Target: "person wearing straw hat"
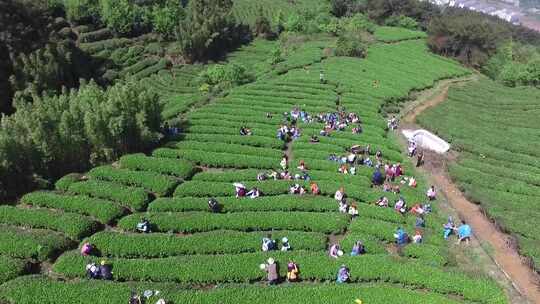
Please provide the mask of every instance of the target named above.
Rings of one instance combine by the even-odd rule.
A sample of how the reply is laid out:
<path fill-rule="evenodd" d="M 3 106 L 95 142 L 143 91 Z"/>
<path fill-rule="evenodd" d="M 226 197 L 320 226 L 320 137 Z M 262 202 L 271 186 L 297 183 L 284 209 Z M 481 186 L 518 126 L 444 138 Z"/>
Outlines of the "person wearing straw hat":
<path fill-rule="evenodd" d="M 279 271 L 278 266 L 274 260 L 273 258 L 269 258 L 266 265 L 264 270 L 266 271 L 267 275 L 268 284 L 270 285 L 274 285 L 278 283 L 279 277 Z"/>

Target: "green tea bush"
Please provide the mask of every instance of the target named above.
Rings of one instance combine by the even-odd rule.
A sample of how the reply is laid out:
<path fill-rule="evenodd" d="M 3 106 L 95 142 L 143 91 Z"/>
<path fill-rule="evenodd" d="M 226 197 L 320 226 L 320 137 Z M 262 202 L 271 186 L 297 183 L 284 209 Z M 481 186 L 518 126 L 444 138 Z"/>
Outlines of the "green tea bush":
<path fill-rule="evenodd" d="M 221 212 L 267 211 L 301 211 L 324 212 L 337 212 L 337 203 L 333 199 L 320 196 L 313 196 L 309 195 L 303 196 L 279 195 L 275 196 L 258 197 L 256 201 L 248 199 L 238 199 L 234 197 L 218 197 L 216 198 L 222 208 Z M 204 198 L 190 197 L 177 197 L 173 198 L 158 198 L 151 203 L 148 209 L 151 212 L 173 212 L 196 211 L 210 211 L 207 204 L 208 199 Z"/>
<path fill-rule="evenodd" d="M 55 186 L 56 189 L 62 191 L 67 191 L 70 185 L 77 182 L 81 180 L 82 176 L 82 174 L 76 173 L 70 173 L 72 174 L 68 174 L 56 181 Z"/>
<path fill-rule="evenodd" d="M 100 166 L 102 167 L 97 167 L 88 172 L 88 175 L 94 178 L 132 186 L 142 187 L 155 194 L 158 196 L 165 196 L 170 193 L 181 182 L 178 179 L 168 176 L 148 171 L 136 171 L 124 169 L 117 169 L 110 166 Z"/>
<path fill-rule="evenodd" d="M 92 197 L 110 200 L 117 202 L 121 205 L 136 210 L 140 210 L 144 209 L 150 200 L 147 192 L 143 188 L 127 187 L 110 182 L 94 180 L 90 180 L 88 181 L 75 183 L 70 186 L 68 192 L 71 193 L 85 195 Z"/>
<path fill-rule="evenodd" d="M 147 234 L 133 234 L 113 232 L 102 232 L 95 234 L 88 239 L 99 251 L 101 255 L 106 256 L 130 258 L 150 258 L 185 255 L 190 254 L 230 254 L 261 251 L 261 239 L 267 235 L 263 232 L 212 231 L 183 236 L 157 233 Z M 286 236 L 295 250 L 325 251 L 326 247 L 326 236 L 320 233 L 289 231 L 279 231 L 272 233 L 272 238 L 278 240 Z"/>
<path fill-rule="evenodd" d="M 194 174 L 195 170 L 192 164 L 186 161 L 164 158 L 148 157 L 143 154 L 132 154 L 130 155 L 126 155 L 120 158 L 120 167 L 133 170 L 138 170 L 155 172 L 161 174 L 167 174 L 176 176 L 183 179 L 190 178 Z"/>
<path fill-rule="evenodd" d="M 269 253 L 250 253 L 234 255 L 204 256 L 188 256 L 146 260 L 142 259 L 110 259 L 116 280 L 140 281 L 147 280 L 159 282 L 170 281 L 186 283 L 245 282 L 253 280 L 262 280 L 266 275 L 257 266 L 271 256 L 280 264 L 280 275 L 284 276 L 286 272 L 286 262 L 291 259 L 300 265 L 302 272 L 301 276 L 305 280 L 334 281 L 338 269 L 341 264 L 345 264 L 350 270 L 352 282 L 363 281 L 383 281 L 394 282 L 426 289 L 445 294 L 453 294 L 461 296 L 465 299 L 482 303 L 506 303 L 506 296 L 493 281 L 481 278 L 472 278 L 462 274 L 427 266 L 422 266 L 417 263 L 395 260 L 391 258 L 374 255 L 366 255 L 358 257 L 343 257 L 339 259 L 330 259 L 325 253 L 290 252 L 286 253 L 276 252 Z M 77 253 L 68 253 L 60 257 L 53 267 L 54 271 L 61 273 L 68 277 L 85 277 L 84 266 L 88 261 Z"/>
<path fill-rule="evenodd" d="M 345 303 L 356 298 L 368 303 L 375 304 L 399 303 L 404 304 L 458 304 L 463 302 L 432 291 L 413 291 L 406 287 L 399 287 L 382 284 L 371 286 L 352 284 L 293 284 L 284 288 L 276 288 L 253 284 L 238 286 L 227 286 L 227 288 L 214 288 L 206 290 L 179 289 L 177 284 L 157 283 L 146 282 L 142 283 L 126 283 L 90 280 L 60 281 L 41 276 L 25 276 L 10 281 L 3 286 L 4 293 L 0 295 L 0 299 L 12 300 L 16 299 L 18 304 L 33 304 L 37 300 L 44 303 L 69 304 L 75 302 L 82 302 L 91 297 L 97 295 L 113 303 L 123 303 L 133 289 L 142 290 L 150 288 L 161 291 L 161 294 L 166 294 L 166 300 L 175 303 L 217 303 L 226 299 L 232 303 L 241 304 L 255 303 L 261 299 L 276 304 L 304 303 L 325 304 L 334 302 Z M 501 300 L 495 299 L 495 303 L 506 303 Z M 158 300 L 154 296 L 151 301 Z"/>
<path fill-rule="evenodd" d="M 124 214 L 124 208 L 114 202 L 100 199 L 92 198 L 85 196 L 76 196 L 60 195 L 53 192 L 38 191 L 24 195 L 21 199 L 22 203 L 34 206 L 62 210 L 69 212 L 78 213 L 91 216 L 106 224 L 117 218 L 118 218 Z"/>
<path fill-rule="evenodd" d="M 46 210 L 32 209 L 25 209 L 8 206 L 0 206 L 0 223 L 14 225 L 23 226 L 33 228 L 40 228 L 49 229 L 61 232 L 74 239 L 79 239 L 91 234 L 98 229 L 99 226 L 97 222 L 87 217 L 76 214 L 50 211 Z"/>
<path fill-rule="evenodd" d="M 279 167 L 279 158 L 259 157 L 259 156 L 235 154 L 231 153 L 209 152 L 205 152 L 202 150 L 183 150 L 163 148 L 155 149 L 152 155 L 156 157 L 167 158 L 179 158 L 201 165 L 218 168 L 236 168 L 240 169 L 247 168 L 273 169 Z"/>
<path fill-rule="evenodd" d="M 5 256 L 0 255 L 0 283 L 6 282 L 12 279 L 25 273 L 27 267 L 27 263 L 24 260 L 16 259 Z"/>
<path fill-rule="evenodd" d="M 42 261 L 53 257 L 57 254 L 71 247 L 73 243 L 62 235 L 54 233 L 48 230 L 26 229 L 10 226 L 0 225 L 0 255 L 18 258 L 26 259 L 30 258 Z"/>
<path fill-rule="evenodd" d="M 123 229 L 131 231 L 135 230 L 137 224 L 144 215 L 152 223 L 154 231 L 166 232 L 170 231 L 177 232 L 200 232 L 226 229 L 242 231 L 266 231 L 274 229 L 279 230 L 294 230 L 310 232 L 335 233 L 341 232 L 348 225 L 349 217 L 345 215 L 337 213 L 289 212 L 245 212 L 221 214 L 214 214 L 206 212 L 187 212 L 183 213 L 160 213 L 134 214 L 124 218 L 119 221 L 118 226 Z"/>

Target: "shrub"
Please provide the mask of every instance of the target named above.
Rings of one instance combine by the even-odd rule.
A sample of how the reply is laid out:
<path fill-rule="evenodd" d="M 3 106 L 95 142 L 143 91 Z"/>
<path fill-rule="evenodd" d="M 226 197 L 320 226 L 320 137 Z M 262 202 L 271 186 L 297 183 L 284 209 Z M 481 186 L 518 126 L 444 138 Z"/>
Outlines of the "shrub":
<path fill-rule="evenodd" d="M 256 156 L 227 153 L 213 152 L 205 152 L 201 150 L 183 150 L 163 148 L 160 148 L 153 151 L 153 156 L 167 158 L 179 158 L 187 160 L 197 164 L 218 168 L 253 168 L 270 169 L 279 167 L 279 158 L 260 157 Z"/>
<path fill-rule="evenodd" d="M 119 221 L 118 226 L 125 230 L 134 231 L 142 216 L 145 216 L 150 222 L 154 231 L 165 232 L 198 232 L 227 229 L 241 231 L 266 231 L 274 229 L 279 230 L 294 230 L 310 232 L 335 233 L 339 233 L 347 226 L 349 218 L 345 215 L 337 213 L 289 212 L 244 212 L 238 213 L 216 214 L 204 212 L 188 212 L 184 213 L 160 213 L 134 214 L 124 218 Z"/>
<path fill-rule="evenodd" d="M 113 202 L 100 199 L 91 198 L 86 196 L 75 196 L 61 195 L 51 192 L 40 191 L 24 195 L 21 199 L 22 203 L 34 206 L 62 210 L 69 212 L 79 213 L 85 215 L 93 216 L 101 222 L 106 224 L 119 217 L 124 214 L 124 208 Z"/>
<path fill-rule="evenodd" d="M 113 303 L 122 303 L 134 288 L 141 291 L 150 288 L 158 290 L 167 295 L 167 300 L 176 303 L 217 303 L 226 299 L 233 303 L 242 304 L 252 303 L 261 299 L 276 304 L 303 303 L 345 303 L 351 299 L 359 298 L 370 303 L 379 304 L 389 303 L 414 304 L 418 303 L 429 304 L 459 304 L 460 301 L 451 299 L 447 296 L 441 295 L 431 291 L 413 291 L 406 287 L 398 287 L 382 285 L 374 285 L 366 286 L 355 284 L 292 284 L 286 288 L 271 288 L 257 284 L 250 284 L 245 286 L 221 288 L 214 288 L 205 290 L 185 289 L 179 289 L 177 285 L 152 283 L 148 282 L 138 283 L 131 282 L 127 283 L 92 280 L 60 281 L 42 276 L 24 276 L 4 284 L 5 298 L 14 299 L 21 304 L 31 304 L 38 300 L 44 303 L 69 304 L 75 301 L 82 302 L 99 292 L 100 296 Z M 503 296 L 499 295 L 499 300 L 494 296 L 493 301 L 498 304 L 502 303 Z M 153 302 L 158 300 L 155 296 L 148 299 Z M 65 296 L 58 297 L 59 293 Z"/>
<path fill-rule="evenodd" d="M 23 260 L 11 258 L 4 256 L 0 256 L 0 283 L 6 282 L 12 279 L 25 273 L 27 267 L 27 263 Z"/>
<path fill-rule="evenodd" d="M 32 209 L 24 209 L 8 206 L 0 206 L 0 223 L 17 225 L 35 228 L 40 228 L 49 229 L 61 232 L 74 239 L 79 239 L 92 233 L 98 228 L 98 223 L 87 217 L 71 213 L 55 212 L 46 210 Z"/>
<path fill-rule="evenodd" d="M 133 170 L 139 170 L 155 172 L 161 174 L 167 174 L 176 176 L 183 179 L 190 178 L 194 174 L 195 170 L 192 164 L 186 161 L 178 160 L 167 158 L 148 157 L 143 154 L 134 154 L 130 155 L 126 155 L 120 158 L 120 167 Z"/>
<path fill-rule="evenodd" d="M 216 198 L 222 208 L 221 212 L 266 211 L 301 211 L 324 212 L 333 212 L 337 211 L 337 205 L 334 199 L 318 196 L 313 196 L 309 195 L 303 196 L 280 195 L 276 196 L 259 197 L 255 200 L 247 199 L 238 199 L 234 197 L 218 197 Z M 190 197 L 177 197 L 173 198 L 160 198 L 153 201 L 148 210 L 151 212 L 173 212 L 196 211 L 209 211 L 208 204 L 208 199 L 204 198 Z"/>
<path fill-rule="evenodd" d="M 57 181 L 56 180 L 55 187 L 56 189 L 62 191 L 67 191 L 70 185 L 77 182 L 81 180 L 82 176 L 82 174 L 76 173 L 70 173 L 61 178 Z"/>
<path fill-rule="evenodd" d="M 229 254 L 261 251 L 261 239 L 267 235 L 263 232 L 211 231 L 213 232 L 201 233 L 184 236 L 157 233 L 147 234 L 130 234 L 114 232 L 102 232 L 95 234 L 88 239 L 99 251 L 102 256 L 133 258 L 150 258 L 185 255 L 190 254 Z M 317 233 L 289 231 L 280 231 L 271 234 L 273 239 L 279 240 L 283 237 L 287 237 L 295 250 L 311 250 L 315 251 L 326 250 L 326 235 Z"/>
<path fill-rule="evenodd" d="M 418 28 L 418 22 L 414 19 L 407 16 L 401 15 L 393 15 L 385 20 L 385 25 L 390 26 L 400 27 L 412 30 L 414 30 Z"/>
<path fill-rule="evenodd" d="M 80 194 L 98 198 L 111 200 L 117 202 L 123 206 L 136 210 L 141 210 L 145 208 L 149 201 L 149 195 L 143 188 L 128 187 L 109 182 L 103 181 L 91 180 L 89 181 L 81 182 L 72 184 L 68 190 L 69 193 Z"/>
<path fill-rule="evenodd" d="M 335 55 L 339 56 L 358 57 L 363 58 L 367 56 L 367 45 L 359 41 L 353 39 L 349 37 L 341 36 L 338 39 L 336 46 Z"/>
<path fill-rule="evenodd" d="M 116 169 L 110 166 L 100 166 L 102 167 L 97 167 L 88 172 L 88 175 L 94 178 L 123 184 L 130 186 L 142 187 L 155 194 L 158 196 L 165 196 L 171 192 L 181 181 L 176 178 L 148 171 L 136 171 L 124 169 Z"/>
<path fill-rule="evenodd" d="M 53 233 L 48 230 L 26 229 L 18 228 L 10 226 L 0 226 L 0 255 L 13 257 L 16 258 L 30 258 L 42 261 L 53 257 L 57 254 L 67 249 L 73 245 L 71 241 L 59 234 Z"/>
<path fill-rule="evenodd" d="M 244 84 L 252 81 L 253 76 L 249 74 L 244 66 L 240 64 L 234 63 L 230 63 L 225 65 L 221 64 L 217 64 L 209 67 L 206 71 L 201 72 L 199 76 L 200 82 L 204 84 L 214 85 L 231 86 Z"/>
<path fill-rule="evenodd" d="M 191 256 L 145 260 L 141 259 L 110 259 L 117 280 L 136 281 L 148 280 L 155 281 L 173 281 L 187 283 L 244 282 L 263 279 L 266 275 L 257 266 L 271 256 L 280 264 L 280 276 L 284 276 L 287 268 L 283 266 L 291 259 L 300 265 L 302 271 L 301 275 L 304 280 L 311 280 L 334 281 L 337 270 L 341 264 L 347 265 L 350 270 L 352 282 L 377 280 L 384 281 L 397 282 L 406 285 L 429 289 L 440 293 L 461 295 L 466 299 L 483 303 L 506 303 L 506 299 L 504 294 L 493 281 L 486 279 L 473 278 L 450 271 L 427 266 L 421 266 L 417 263 L 398 261 L 391 258 L 374 255 L 367 255 L 359 257 L 349 257 L 345 256 L 339 259 L 329 259 L 325 253 L 294 252 L 283 253 L 279 252 L 265 253 L 250 253 L 235 255 L 203 256 Z M 76 253 L 68 253 L 59 258 L 53 270 L 69 277 L 85 277 L 84 266 L 85 258 Z"/>

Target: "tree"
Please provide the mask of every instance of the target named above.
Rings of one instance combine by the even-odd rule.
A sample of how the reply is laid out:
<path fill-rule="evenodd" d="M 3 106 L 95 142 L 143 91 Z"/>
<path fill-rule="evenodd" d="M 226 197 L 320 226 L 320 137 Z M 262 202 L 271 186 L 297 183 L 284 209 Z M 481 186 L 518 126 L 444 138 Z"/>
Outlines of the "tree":
<path fill-rule="evenodd" d="M 32 101 L 32 96 L 44 93 L 53 94 L 59 93 L 64 86 L 70 88 L 78 87 L 80 78 L 90 78 L 93 73 L 89 68 L 91 66 L 91 58 L 77 48 L 74 41 L 66 40 L 58 43 L 49 43 L 43 48 L 37 50 L 27 55 L 23 54 L 18 56 L 13 65 L 13 74 L 10 78 L 11 88 L 19 95 L 24 96 L 28 101 Z"/>
<path fill-rule="evenodd" d="M 180 21 L 180 23 L 176 30 L 176 35 L 182 49 L 184 57 L 189 61 L 205 60 L 206 59 L 219 57 L 225 51 L 248 38 L 246 35 L 246 29 L 240 26 L 236 26 L 233 21 L 232 14 L 232 0 L 191 0 L 186 10 L 186 17 Z"/>
<path fill-rule="evenodd" d="M 363 0 L 330 0 L 331 9 L 331 13 L 338 18 L 346 16 L 351 16 L 357 13 L 364 12 L 366 8 L 367 1 Z"/>
<path fill-rule="evenodd" d="M 359 37 L 355 37 L 349 34 L 342 34 L 338 39 L 336 45 L 335 56 L 341 56 L 354 57 L 365 58 L 367 55 L 367 51 L 368 47 L 367 44 L 360 40 Z"/>
<path fill-rule="evenodd" d="M 162 106 L 157 96 L 147 90 L 136 81 L 127 79 L 105 90 L 94 83 L 82 84 L 79 90 L 66 91 L 56 96 L 36 96 L 32 104 L 19 99 L 15 101 L 17 111 L 10 116 L 3 116 L 0 120 L 0 184 L 7 188 L 10 196 L 28 190 L 27 186 L 32 184 L 38 175 L 48 179 L 54 179 L 73 171 L 81 172 L 93 165 L 112 161 L 123 154 L 147 149 L 155 145 L 161 138 L 160 131 Z"/>
<path fill-rule="evenodd" d="M 184 14 L 182 5 L 181 1 L 177 0 L 167 0 L 162 6 L 158 5 L 154 5 L 152 12 L 152 24 L 153 30 L 159 33 L 165 39 L 169 39 L 174 38 L 174 32 L 177 25 L 178 25 Z"/>
<path fill-rule="evenodd" d="M 258 14 L 254 25 L 254 31 L 255 35 L 264 37 L 265 38 L 270 38 L 273 36 L 271 23 L 268 19 L 264 14 L 264 12 L 262 6 L 260 6 L 258 10 Z"/>
<path fill-rule="evenodd" d="M 62 4 L 63 4 L 66 16 L 70 21 L 80 23 L 90 22 L 93 23 L 99 22 L 100 18 L 100 9 L 99 0 L 63 0 Z"/>
<path fill-rule="evenodd" d="M 112 30 L 120 34 L 127 35 L 139 30 L 146 25 L 147 19 L 151 19 L 146 16 L 147 10 L 133 3 L 129 0 L 100 0 L 100 13 L 102 21 Z"/>
<path fill-rule="evenodd" d="M 51 29 L 48 25 L 52 20 L 51 15 L 41 7 L 31 1 L 23 3 L 12 0 L 4 0 L 0 2 L 0 113 L 9 113 L 13 110 L 11 100 L 14 92 L 9 82 L 9 77 L 13 72 L 13 58 L 17 57 L 21 54 L 27 54 L 45 45 L 49 38 Z"/>
<path fill-rule="evenodd" d="M 385 21 L 386 25 L 406 28 L 411 30 L 415 30 L 418 29 L 418 22 L 412 18 L 402 15 L 394 15 L 390 17 Z"/>
<path fill-rule="evenodd" d="M 494 54 L 499 46 L 510 39 L 511 33 L 502 21 L 494 18 L 484 18 L 484 16 L 477 13 L 466 11 L 455 11 L 454 13 L 446 14 L 431 21 L 428 27 L 428 45 L 436 53 L 456 58 L 467 65 L 479 67 L 486 63 L 489 57 Z"/>

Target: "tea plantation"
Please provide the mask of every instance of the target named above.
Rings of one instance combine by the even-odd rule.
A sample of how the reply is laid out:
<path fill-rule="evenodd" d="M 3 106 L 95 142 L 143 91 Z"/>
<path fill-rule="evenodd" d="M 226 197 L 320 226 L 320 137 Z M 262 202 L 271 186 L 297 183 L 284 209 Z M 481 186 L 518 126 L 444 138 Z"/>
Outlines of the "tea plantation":
<path fill-rule="evenodd" d="M 338 163 L 328 160 L 330 154 L 341 155 L 353 145 L 370 146 L 372 155 L 381 150 L 383 162 L 402 163 L 406 176 L 415 176 L 415 171 L 400 146 L 387 131 L 382 109 L 394 112 L 411 91 L 429 88 L 438 80 L 466 75 L 470 72 L 452 61 L 428 53 L 422 33 L 401 29 L 381 28 L 374 34 L 379 41 L 371 45 L 365 59 L 330 56 L 323 51 L 334 46 L 336 39 L 328 37 L 311 38 L 301 42 L 279 63 L 272 65 L 267 62 L 277 42 L 258 40 L 228 56 L 229 62 L 242 62 L 256 71 L 256 81 L 232 88 L 220 96 L 208 96 L 196 87 L 194 79 L 205 66 L 188 66 L 150 74 L 149 70 L 159 70 L 159 61 L 137 60 L 136 68 L 120 54 L 136 54 L 138 50 L 117 41 L 95 43 L 89 36 L 82 47 L 121 60 L 128 70 L 142 79 L 141 85 L 157 92 L 166 103 L 164 116 L 182 120 L 181 132 L 150 153 L 126 155 L 113 164 L 97 167 L 84 174 L 71 174 L 58 181 L 55 190 L 25 194 L 17 204 L 0 206 L 0 298 L 7 303 L 126 303 L 132 291 L 158 290 L 160 295 L 149 298 L 150 304 L 162 297 L 170 303 L 351 303 L 358 299 L 365 303 L 507 303 L 506 295 L 496 283 L 480 274 L 462 273 L 449 257 L 448 244 L 442 237 L 442 224 L 447 220 L 434 201 L 424 229 L 424 244 L 408 244 L 400 254 L 396 254 L 393 233 L 401 226 L 411 235 L 415 233 L 415 217 L 373 204 L 382 196 L 388 196 L 391 207 L 401 195 L 410 205 L 425 201 L 426 183 L 419 177 L 417 188 L 402 186 L 400 196 L 371 186 L 372 167 L 359 166 L 356 175 L 339 174 Z M 478 104 L 463 104 L 459 97 L 469 93 L 485 97 L 492 85 L 484 82 L 473 90 L 454 90 L 447 106 L 452 109 L 443 121 L 435 114 L 425 116 L 425 121 L 463 146 L 468 156 L 451 170 L 472 191 L 495 197 L 505 194 L 500 203 L 512 201 L 511 212 L 496 200 L 489 207 L 494 216 L 503 211 L 512 217 L 501 217 L 511 230 L 523 235 L 524 247 L 537 241 L 519 217 L 536 212 L 533 206 L 526 210 L 519 204 L 535 197 L 535 175 L 519 173 L 522 168 L 534 165 L 535 143 L 516 145 L 534 121 L 521 110 L 524 105 L 534 111 L 532 91 L 509 103 L 501 93 L 491 93 L 500 103 L 487 110 L 478 97 Z M 299 121 L 300 138 L 286 142 L 277 138 L 276 133 L 283 121 L 283 113 L 298 107 L 311 114 L 335 112 L 337 99 L 346 110 L 361 117 L 363 132 L 355 135 L 349 126 L 311 144 L 309 139 L 324 127 L 323 123 Z M 257 180 L 258 173 L 279 170 L 282 153 L 287 153 L 292 175 L 301 173 L 296 169 L 303 160 L 313 183 L 319 184 L 321 194 L 289 195 L 289 188 L 297 182 L 309 189 L 309 182 L 289 180 Z M 295 261 L 299 265 L 301 282 L 268 287 L 259 265 L 272 256 L 280 266 L 280 276 L 285 278 L 287 261 Z M 87 279 L 85 265 L 102 260 L 112 265 L 113 277 L 111 281 Z M 342 186 L 350 200 L 358 203 L 359 216 L 355 218 L 339 212 L 333 195 Z M 287 236 L 293 250 L 261 252 L 261 239 L 269 233 L 277 240 Z M 235 182 L 260 189 L 262 196 L 255 199 L 235 197 Z M 492 113 L 500 108 L 511 111 L 506 121 L 520 132 L 494 125 Z M 500 129 L 500 136 L 487 135 L 476 145 L 462 131 L 484 134 L 491 126 Z M 343 263 L 350 269 L 351 283 L 339 285 L 335 283 L 336 272 Z M 332 243 L 339 243 L 345 254 L 337 259 L 328 258 L 327 249 Z M 152 224 L 152 233 L 136 233 L 136 226 L 143 216 Z M 357 240 L 363 241 L 367 254 L 353 257 L 348 254 Z M 79 247 L 89 241 L 97 250 L 92 256 L 81 256 Z M 212 196 L 223 206 L 220 213 L 210 213 L 207 203 Z M 252 129 L 252 136 L 240 136 L 239 129 L 244 126 Z M 467 125 L 455 123 L 454 119 L 461 116 L 471 117 Z M 479 159 L 485 162 L 490 171 L 479 171 Z M 505 174 L 502 166 L 516 169 Z M 494 185 L 508 185 L 508 189 L 497 189 Z M 323 70 L 325 82 L 319 81 Z M 520 181 L 506 184 L 512 178 Z"/>
<path fill-rule="evenodd" d="M 428 126 L 453 143 L 461 153 L 459 161 L 449 168 L 451 177 L 455 179 L 466 194 L 474 201 L 480 203 L 483 209 L 505 230 L 517 238 L 521 254 L 531 257 L 537 267 L 540 262 L 540 250 L 539 227 L 535 223 L 539 215 L 538 197 L 540 193 L 539 182 L 539 146 L 536 140 L 538 133 L 534 130 L 540 125 L 535 117 L 539 109 L 537 101 L 540 95 L 537 89 L 523 88 L 508 88 L 487 79 L 474 83 L 451 89 L 449 93 L 448 101 L 424 113 L 420 118 L 421 124 Z"/>

